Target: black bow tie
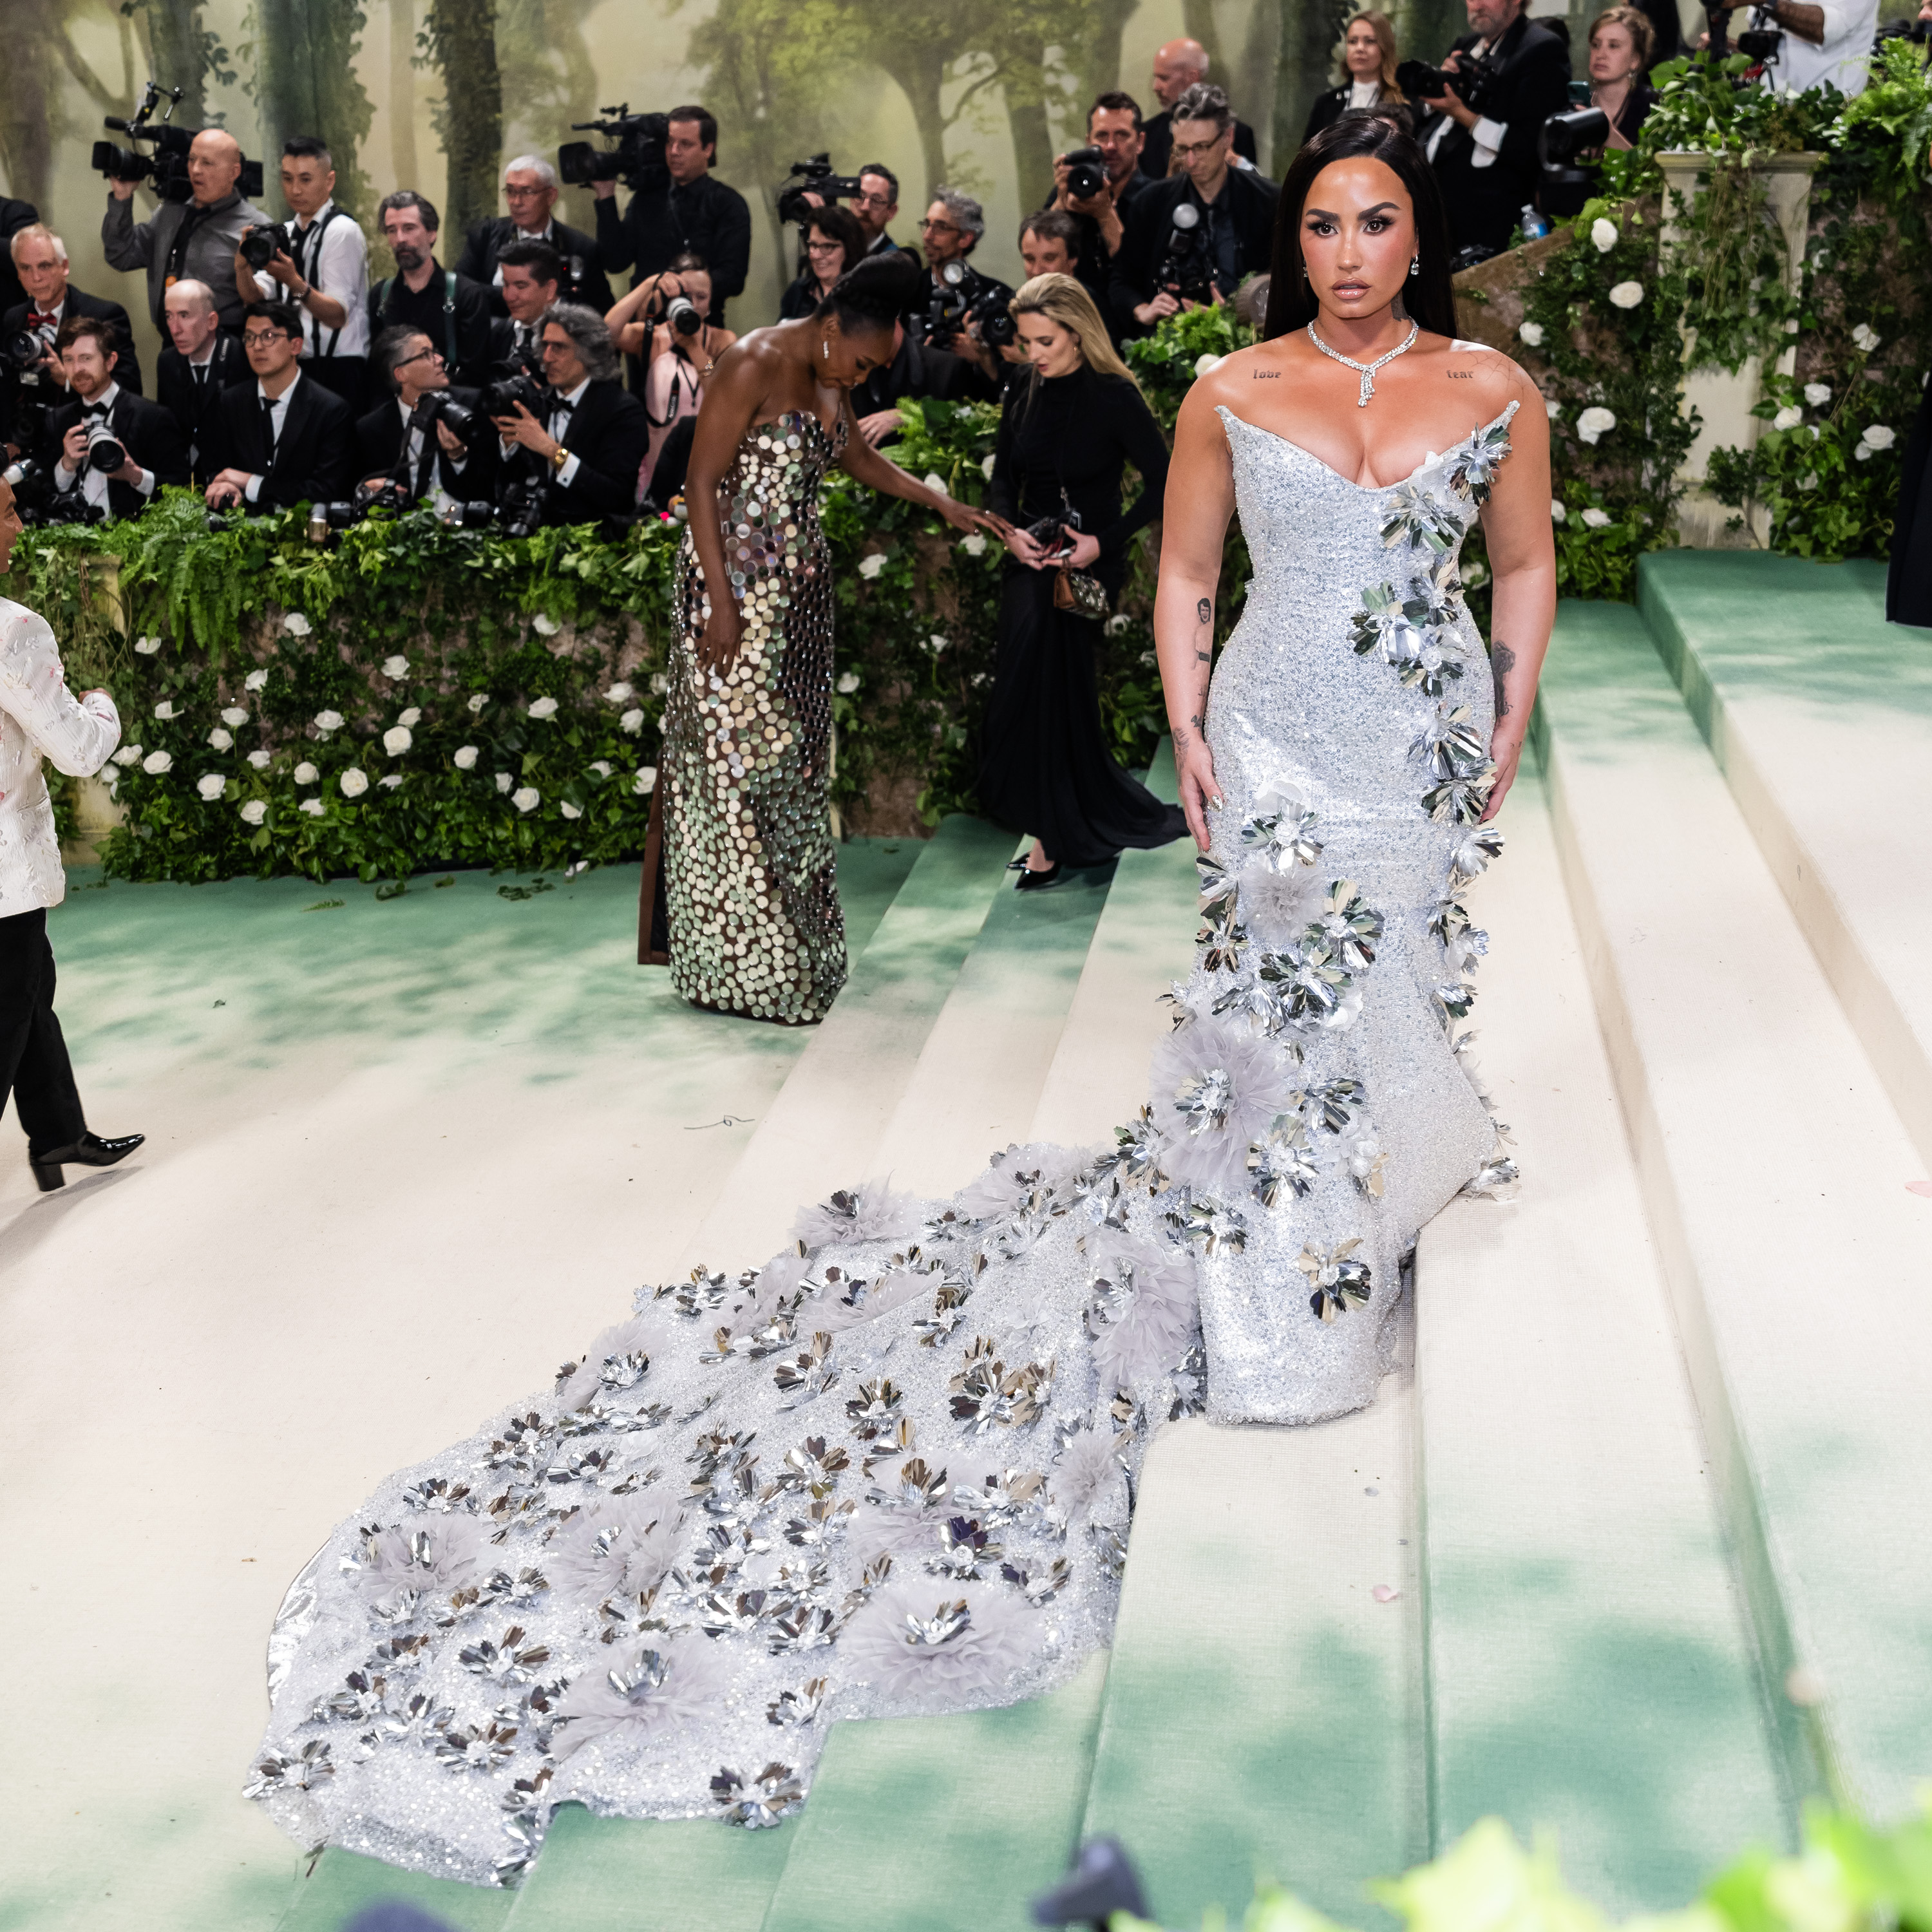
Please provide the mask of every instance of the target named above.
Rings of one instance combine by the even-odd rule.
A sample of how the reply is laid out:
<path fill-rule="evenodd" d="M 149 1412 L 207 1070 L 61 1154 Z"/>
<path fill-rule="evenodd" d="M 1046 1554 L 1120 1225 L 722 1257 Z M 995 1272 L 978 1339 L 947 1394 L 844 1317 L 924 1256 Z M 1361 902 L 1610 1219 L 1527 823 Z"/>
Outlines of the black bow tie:
<path fill-rule="evenodd" d="M 104 404 L 86 405 L 83 412 L 85 418 L 95 419 L 104 418 L 110 414 L 110 405 Z"/>

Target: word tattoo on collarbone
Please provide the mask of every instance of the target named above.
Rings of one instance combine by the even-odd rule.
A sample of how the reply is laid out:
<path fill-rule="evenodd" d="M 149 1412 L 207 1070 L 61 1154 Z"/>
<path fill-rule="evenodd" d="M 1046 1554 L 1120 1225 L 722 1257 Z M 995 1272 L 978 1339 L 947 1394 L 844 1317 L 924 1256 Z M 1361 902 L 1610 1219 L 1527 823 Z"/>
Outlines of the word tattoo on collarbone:
<path fill-rule="evenodd" d="M 1470 370 L 1458 370 L 1450 369 L 1444 372 L 1449 380 L 1473 380 L 1476 372 Z"/>
<path fill-rule="evenodd" d="M 1257 370 L 1252 372 L 1252 379 L 1258 380 L 1280 380 L 1282 372 L 1277 370 Z"/>

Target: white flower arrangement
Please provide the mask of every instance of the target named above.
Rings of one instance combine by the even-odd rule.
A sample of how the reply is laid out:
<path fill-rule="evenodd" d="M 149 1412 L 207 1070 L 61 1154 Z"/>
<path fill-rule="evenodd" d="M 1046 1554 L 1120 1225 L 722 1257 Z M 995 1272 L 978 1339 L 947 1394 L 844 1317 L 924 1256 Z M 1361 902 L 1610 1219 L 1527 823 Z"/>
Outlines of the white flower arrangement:
<path fill-rule="evenodd" d="M 670 689 L 670 680 L 666 674 L 660 673 L 653 675 L 651 682 L 651 690 L 653 695 L 662 697 L 668 694 Z"/>
<path fill-rule="evenodd" d="M 554 697 L 544 696 L 532 700 L 527 708 L 526 715 L 533 720 L 546 720 L 555 716 L 559 710 L 559 702 Z"/>
<path fill-rule="evenodd" d="M 224 723 L 232 728 L 238 728 L 248 722 L 250 714 L 244 706 L 231 706 L 224 709 L 220 715 Z"/>
<path fill-rule="evenodd" d="M 500 794 L 507 794 L 512 790 L 514 781 L 511 774 L 499 771 L 494 776 L 496 787 Z"/>
<path fill-rule="evenodd" d="M 976 558 L 983 556 L 987 550 L 987 538 L 982 531 L 976 530 L 968 534 L 962 539 L 961 548 L 966 555 Z"/>
<path fill-rule="evenodd" d="M 1868 445 L 1873 450 L 1882 452 L 1891 448 L 1895 442 L 1895 431 L 1889 426 L 1880 423 L 1866 425 L 1861 433 L 1860 440 Z"/>
<path fill-rule="evenodd" d="M 858 566 L 859 573 L 862 578 L 868 580 L 877 579 L 886 567 L 888 560 L 885 554 L 874 552 L 862 559 Z"/>
<path fill-rule="evenodd" d="M 473 745 L 466 745 L 458 748 L 453 754 L 452 761 L 456 769 L 466 772 L 474 769 L 478 760 L 479 748 Z"/>
<path fill-rule="evenodd" d="M 511 794 L 511 802 L 520 814 L 526 814 L 536 808 L 541 801 L 541 794 L 536 788 L 524 784 Z"/>
<path fill-rule="evenodd" d="M 345 721 L 343 714 L 332 709 L 326 709 L 315 715 L 313 722 L 316 730 L 326 734 L 341 728 Z"/>
<path fill-rule="evenodd" d="M 268 671 L 263 668 L 258 668 L 248 673 L 244 680 L 244 689 L 250 692 L 258 692 L 265 688 L 268 680 Z"/>
<path fill-rule="evenodd" d="M 1612 305 L 1621 309 L 1630 310 L 1640 305 L 1644 299 L 1645 290 L 1641 282 L 1628 279 L 1614 286 L 1608 291 L 1608 299 Z"/>
<path fill-rule="evenodd" d="M 300 802 L 298 809 L 305 814 L 316 818 L 323 815 L 326 807 L 320 798 L 308 798 Z"/>
<path fill-rule="evenodd" d="M 1126 634 L 1132 624 L 1132 619 L 1124 613 L 1117 613 L 1106 620 L 1103 625 L 1103 634 L 1108 638 L 1116 638 Z"/>
<path fill-rule="evenodd" d="M 560 808 L 562 815 L 566 820 L 572 820 L 580 819 L 583 814 L 580 808 L 566 800 L 560 802 Z"/>
<path fill-rule="evenodd" d="M 628 682 L 619 682 L 609 687 L 603 694 L 605 701 L 614 704 L 626 704 L 633 694 L 633 686 Z"/>
<path fill-rule="evenodd" d="M 472 716 L 480 714 L 487 703 L 486 694 L 478 693 L 472 695 L 467 700 L 467 708 Z"/>
<path fill-rule="evenodd" d="M 1600 405 L 1582 410 L 1577 419 L 1577 432 L 1580 439 L 1587 444 L 1595 446 L 1603 435 L 1615 429 L 1618 421 L 1612 412 Z"/>
<path fill-rule="evenodd" d="M 376 782 L 381 788 L 393 790 L 400 786 L 404 782 L 404 775 L 399 773 L 392 773 L 382 776 Z"/>
<path fill-rule="evenodd" d="M 259 798 L 253 798 L 243 802 L 239 808 L 239 814 L 244 822 L 252 826 L 259 826 L 265 821 L 268 810 L 267 802 Z"/>
<path fill-rule="evenodd" d="M 150 776 L 159 776 L 172 770 L 172 755 L 165 750 L 158 750 L 148 754 L 142 761 L 142 769 Z"/>
<path fill-rule="evenodd" d="M 1204 378 L 1220 367 L 1226 358 L 1210 351 L 1197 357 L 1193 367 L 1193 374 L 1197 379 Z"/>
<path fill-rule="evenodd" d="M 1541 347 L 1546 340 L 1546 332 L 1541 325 L 1532 320 L 1526 320 L 1520 326 L 1517 332 L 1520 340 L 1531 348 Z"/>
<path fill-rule="evenodd" d="M 655 791 L 658 772 L 656 766 L 640 766 L 636 772 L 633 788 L 634 795 L 648 796 Z"/>
<path fill-rule="evenodd" d="M 1550 504 L 1550 516 L 1553 524 L 1562 524 L 1568 521 L 1568 514 L 1566 507 L 1560 500 L 1552 499 Z"/>
<path fill-rule="evenodd" d="M 226 780 L 222 775 L 206 774 L 196 781 L 196 790 L 203 801 L 212 802 L 220 798 L 226 788 Z"/>
<path fill-rule="evenodd" d="M 849 670 L 842 674 L 837 680 L 835 687 L 836 691 L 841 694 L 850 695 L 859 688 L 861 681 L 857 672 Z"/>
<path fill-rule="evenodd" d="M 1804 385 L 1803 392 L 1805 403 L 1814 408 L 1823 406 L 1830 402 L 1833 392 L 1831 385 L 1814 382 Z"/>
<path fill-rule="evenodd" d="M 1616 224 L 1605 218 L 1599 217 L 1593 223 L 1589 237 L 1600 253 L 1607 253 L 1616 245 L 1620 238 L 1620 232 Z"/>
<path fill-rule="evenodd" d="M 928 471 L 922 479 L 925 487 L 944 498 L 950 498 L 950 493 L 945 483 L 936 471 Z"/>
<path fill-rule="evenodd" d="M 248 754 L 247 762 L 256 770 L 267 770 L 272 761 L 272 754 L 265 749 L 259 748 Z"/>
<path fill-rule="evenodd" d="M 412 706 L 404 710 L 399 716 L 397 721 L 399 726 L 412 730 L 421 720 L 422 712 L 420 707 Z"/>
<path fill-rule="evenodd" d="M 638 735 L 645 721 L 645 714 L 640 708 L 633 708 L 625 712 L 619 720 L 619 728 L 628 735 Z"/>
<path fill-rule="evenodd" d="M 1868 324 L 1861 322 L 1852 330 L 1852 339 L 1856 346 L 1868 356 L 1875 352 L 1880 345 L 1881 339 Z"/>
<path fill-rule="evenodd" d="M 406 726 L 399 724 L 384 731 L 382 741 L 385 753 L 392 757 L 400 756 L 410 749 L 413 743 L 412 734 Z"/>
<path fill-rule="evenodd" d="M 133 648 L 140 655 L 152 655 L 159 652 L 164 640 L 158 636 L 143 635 L 135 638 Z"/>
<path fill-rule="evenodd" d="M 370 780 L 360 767 L 351 766 L 340 774 L 338 781 L 340 788 L 344 797 L 356 798 L 364 794 L 369 788 Z"/>
<path fill-rule="evenodd" d="M 1581 520 L 1586 528 L 1599 530 L 1610 526 L 1614 520 L 1600 508 L 1592 506 L 1584 509 L 1581 514 Z"/>
<path fill-rule="evenodd" d="M 989 454 L 982 460 L 981 466 L 983 476 L 990 482 L 994 475 L 997 463 L 996 454 Z"/>
<path fill-rule="evenodd" d="M 166 721 L 172 719 L 178 715 L 177 710 L 172 700 L 164 699 L 157 703 L 154 708 L 153 715 L 158 720 Z"/>
<path fill-rule="evenodd" d="M 935 657 L 940 656 L 947 646 L 948 640 L 943 634 L 932 634 L 928 639 L 928 646 Z"/>
<path fill-rule="evenodd" d="M 1545 398 L 1546 416 L 1551 422 L 1560 419 L 1563 406 L 1554 399 Z"/>
<path fill-rule="evenodd" d="M 288 634 L 298 638 L 305 638 L 311 634 L 313 627 L 308 618 L 299 611 L 286 612 L 283 620 L 283 628 Z"/>
<path fill-rule="evenodd" d="M 234 741 L 232 734 L 224 727 L 218 725 L 212 728 L 208 736 L 207 742 L 213 748 L 220 752 L 232 748 Z"/>
<path fill-rule="evenodd" d="M 296 765 L 292 775 L 294 780 L 298 784 L 311 784 L 318 782 L 320 774 L 318 767 L 312 762 L 304 760 Z"/>
<path fill-rule="evenodd" d="M 546 614 L 538 614 L 532 618 L 532 627 L 539 634 L 547 638 L 557 634 L 562 627 L 555 620 Z"/>
<path fill-rule="evenodd" d="M 598 775 L 600 778 L 607 778 L 611 775 L 614 767 L 608 760 L 598 760 L 592 762 L 588 769 Z"/>
<path fill-rule="evenodd" d="M 400 654 L 393 654 L 385 659 L 381 667 L 382 675 L 392 680 L 398 680 L 406 677 L 410 673 L 410 667 L 406 657 Z"/>
<path fill-rule="evenodd" d="M 122 746 L 112 755 L 112 762 L 119 766 L 129 766 L 140 761 L 142 756 L 142 748 L 136 742 Z"/>
<path fill-rule="evenodd" d="M 1772 427 L 1774 430 L 1783 431 L 1798 426 L 1803 420 L 1803 410 L 1798 406 L 1787 405 L 1777 411 L 1772 421 Z"/>

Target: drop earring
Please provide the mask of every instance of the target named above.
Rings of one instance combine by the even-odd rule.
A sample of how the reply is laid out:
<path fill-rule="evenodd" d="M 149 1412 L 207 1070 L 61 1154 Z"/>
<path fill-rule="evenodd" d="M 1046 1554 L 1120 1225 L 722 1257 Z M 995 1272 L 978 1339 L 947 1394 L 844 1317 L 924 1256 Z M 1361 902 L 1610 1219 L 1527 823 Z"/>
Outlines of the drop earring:
<path fill-rule="evenodd" d="M 1412 260 L 1409 274 L 1412 278 L 1419 274 L 1419 252 Z"/>
<path fill-rule="evenodd" d="M 830 349 L 829 338 L 821 338 L 822 358 L 829 361 Z"/>

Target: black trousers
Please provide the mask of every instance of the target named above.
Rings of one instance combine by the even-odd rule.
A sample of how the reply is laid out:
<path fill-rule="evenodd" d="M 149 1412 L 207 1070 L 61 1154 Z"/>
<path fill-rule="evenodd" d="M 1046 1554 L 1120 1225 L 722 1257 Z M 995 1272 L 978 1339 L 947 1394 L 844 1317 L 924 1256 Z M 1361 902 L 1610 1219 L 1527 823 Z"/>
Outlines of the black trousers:
<path fill-rule="evenodd" d="M 10 1091 L 32 1153 L 39 1154 L 72 1144 L 86 1131 L 84 1115 L 60 1024 L 53 1011 L 56 977 L 54 956 L 46 933 L 46 911 L 39 909 L 0 919 L 0 1113 Z"/>

